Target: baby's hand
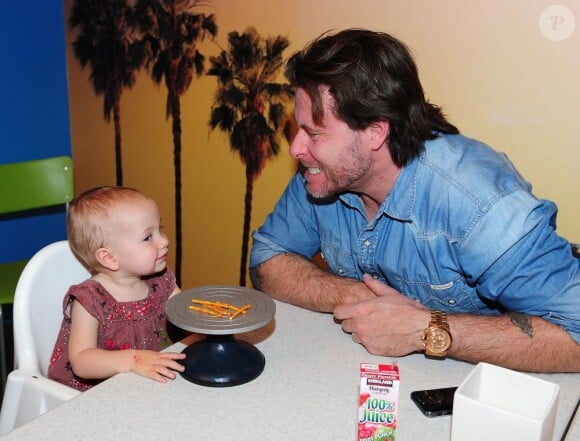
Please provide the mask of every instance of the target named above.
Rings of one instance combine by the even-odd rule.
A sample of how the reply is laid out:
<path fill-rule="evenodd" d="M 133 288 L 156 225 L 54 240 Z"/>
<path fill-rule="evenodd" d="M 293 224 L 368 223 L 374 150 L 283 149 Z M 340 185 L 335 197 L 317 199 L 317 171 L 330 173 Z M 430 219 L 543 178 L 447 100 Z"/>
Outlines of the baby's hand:
<path fill-rule="evenodd" d="M 145 377 L 164 383 L 169 379 L 175 379 L 176 375 L 174 371 L 184 372 L 185 367 L 175 360 L 181 360 L 185 358 L 185 354 L 172 352 L 159 352 L 148 350 L 135 350 L 132 355 L 131 371 Z"/>

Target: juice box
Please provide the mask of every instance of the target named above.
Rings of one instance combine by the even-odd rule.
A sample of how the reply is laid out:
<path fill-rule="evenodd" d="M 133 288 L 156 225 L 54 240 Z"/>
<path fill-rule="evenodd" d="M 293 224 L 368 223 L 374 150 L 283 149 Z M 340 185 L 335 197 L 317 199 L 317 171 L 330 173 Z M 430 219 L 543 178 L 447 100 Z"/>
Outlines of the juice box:
<path fill-rule="evenodd" d="M 396 436 L 399 390 L 400 379 L 398 365 L 391 364 L 360 363 L 360 388 L 358 422 L 358 441 L 394 441 Z"/>

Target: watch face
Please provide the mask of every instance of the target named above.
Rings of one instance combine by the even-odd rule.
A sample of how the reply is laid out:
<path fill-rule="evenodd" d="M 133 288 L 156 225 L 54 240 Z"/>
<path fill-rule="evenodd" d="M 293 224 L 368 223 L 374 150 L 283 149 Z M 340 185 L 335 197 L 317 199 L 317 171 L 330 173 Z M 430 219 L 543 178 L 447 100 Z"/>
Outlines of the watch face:
<path fill-rule="evenodd" d="M 425 339 L 429 350 L 438 353 L 443 353 L 450 347 L 451 343 L 451 338 L 449 333 L 445 330 L 440 328 L 436 328 L 432 327 L 428 331 Z"/>

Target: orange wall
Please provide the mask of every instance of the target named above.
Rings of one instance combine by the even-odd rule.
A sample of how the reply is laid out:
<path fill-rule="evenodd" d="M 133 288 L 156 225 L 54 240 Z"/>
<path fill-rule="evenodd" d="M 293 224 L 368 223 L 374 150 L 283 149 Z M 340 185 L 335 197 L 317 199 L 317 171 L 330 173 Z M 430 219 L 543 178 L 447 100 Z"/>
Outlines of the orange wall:
<path fill-rule="evenodd" d="M 432 102 L 439 105 L 464 134 L 478 138 L 505 152 L 533 185 L 538 195 L 555 201 L 560 207 L 559 228 L 562 235 L 580 243 L 580 208 L 574 193 L 577 186 L 580 159 L 577 118 L 580 113 L 580 26 L 565 41 L 553 42 L 540 32 L 539 17 L 552 1 L 490 0 L 366 0 L 362 2 L 347 0 L 245 0 L 241 2 L 215 0 L 205 13 L 216 13 L 219 30 L 217 41 L 226 48 L 227 33 L 233 30 L 242 32 L 251 24 L 264 36 L 281 35 L 288 37 L 291 43 L 287 56 L 324 31 L 356 26 L 388 32 L 405 41 L 415 56 L 426 92 Z M 225 136 L 218 132 L 209 134 L 207 124 L 212 97 L 216 87 L 215 77 L 204 77 L 195 80 L 182 100 L 183 188 L 183 288 L 208 284 L 238 284 L 245 182 L 243 165 L 230 149 Z M 173 239 L 173 178 L 171 121 L 165 119 L 166 90 L 154 86 L 147 74 L 141 74 L 134 88 L 125 91 L 121 102 L 125 184 L 140 188 L 159 202 L 168 236 Z M 78 193 L 95 185 L 114 184 L 113 126 L 103 121 L 102 99 L 95 96 L 88 81 L 88 70 L 81 71 L 70 49 L 72 34 L 67 33 L 72 145 Z M 284 188 L 295 167 L 284 144 L 282 153 L 270 162 L 255 184 L 252 229 L 260 225 Z M 580 19 L 580 2 L 570 0 L 558 2 Z M 200 50 L 207 56 L 220 52 L 216 44 L 206 41 Z M 65 0 L 65 12 L 72 0 Z"/>

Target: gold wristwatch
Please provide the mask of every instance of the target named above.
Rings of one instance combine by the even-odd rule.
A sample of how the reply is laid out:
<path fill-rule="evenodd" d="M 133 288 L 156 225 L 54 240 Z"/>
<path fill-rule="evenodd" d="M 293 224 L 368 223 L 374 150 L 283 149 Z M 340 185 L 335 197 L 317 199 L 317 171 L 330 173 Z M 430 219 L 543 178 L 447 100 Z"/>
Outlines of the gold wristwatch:
<path fill-rule="evenodd" d="M 452 343 L 452 339 L 446 313 L 432 309 L 431 314 L 431 318 L 428 327 L 424 330 L 421 338 L 425 351 L 425 355 L 442 358 L 445 357 Z"/>

